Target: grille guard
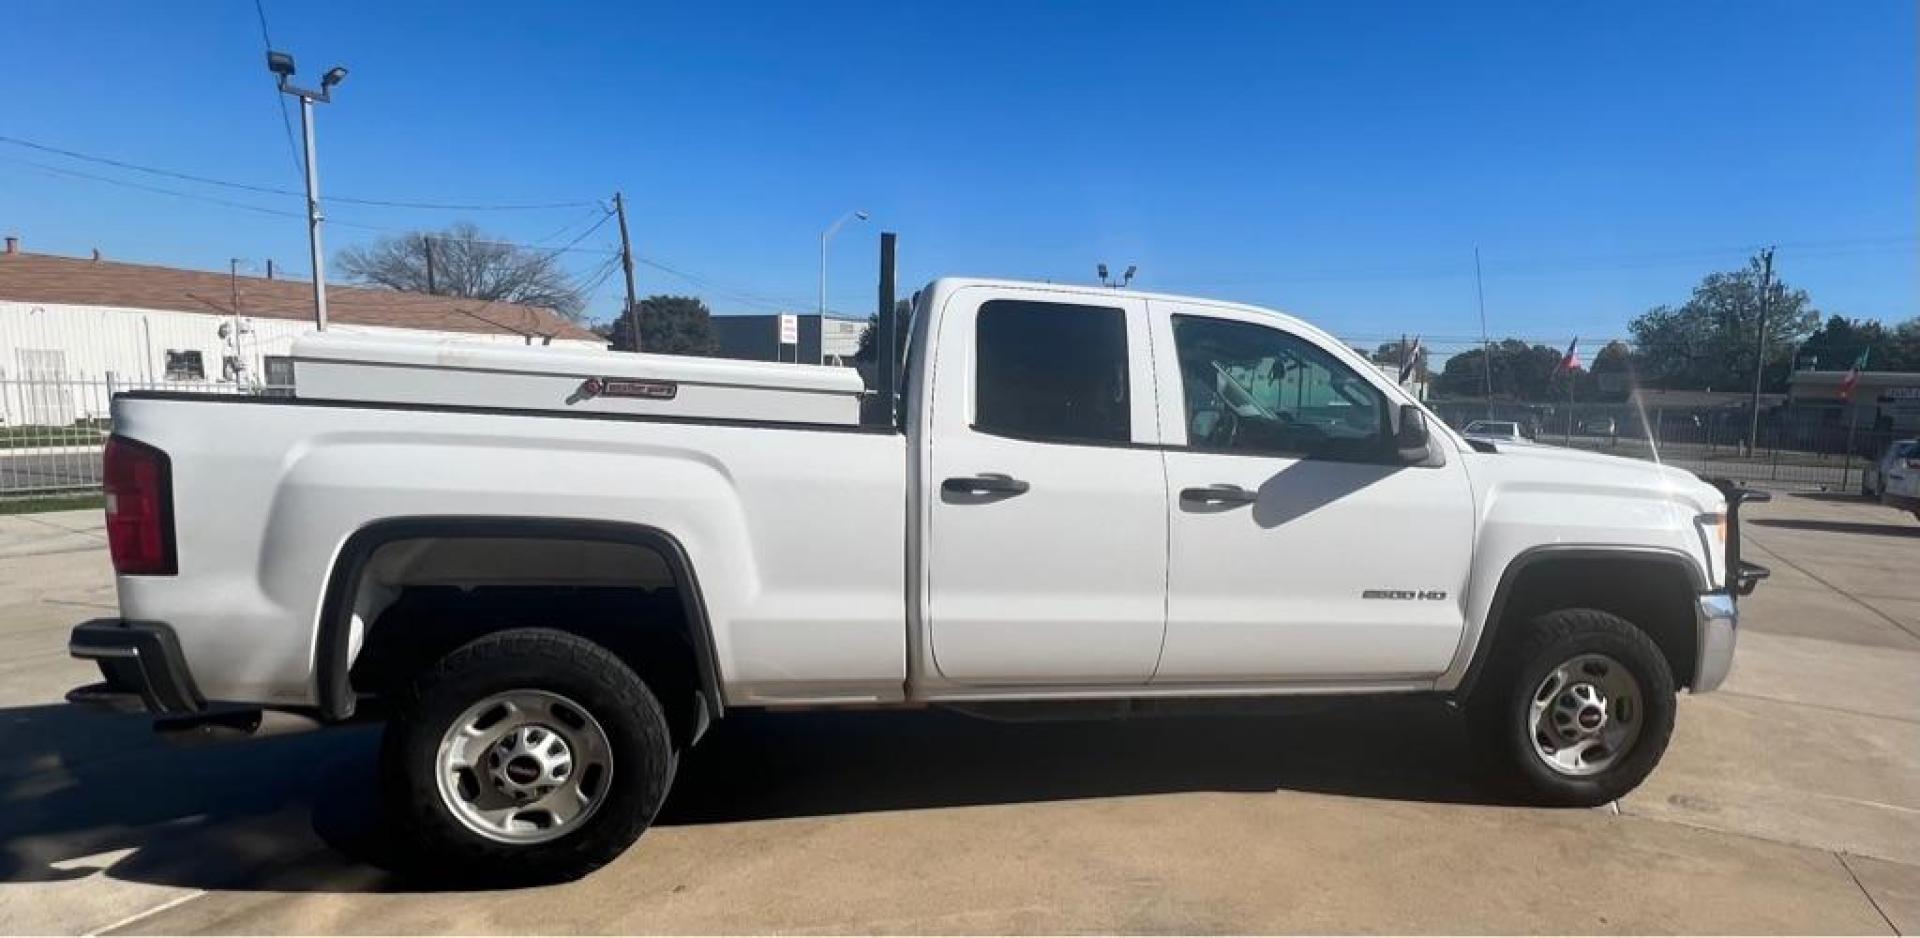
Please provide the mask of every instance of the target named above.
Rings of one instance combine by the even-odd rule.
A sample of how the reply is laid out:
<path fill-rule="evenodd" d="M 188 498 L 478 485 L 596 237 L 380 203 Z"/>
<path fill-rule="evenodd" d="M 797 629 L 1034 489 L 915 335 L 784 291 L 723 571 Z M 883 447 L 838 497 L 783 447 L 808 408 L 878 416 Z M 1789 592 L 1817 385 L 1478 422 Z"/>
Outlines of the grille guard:
<path fill-rule="evenodd" d="M 1770 571 L 1767 567 L 1741 559 L 1740 507 L 1747 502 L 1770 502 L 1773 496 L 1767 491 L 1743 487 L 1729 478 L 1716 477 L 1704 480 L 1721 492 L 1726 500 L 1727 524 L 1728 530 L 1725 551 L 1725 568 L 1727 572 L 1727 590 L 1739 596 L 1749 595 L 1756 589 L 1760 581 L 1770 577 Z"/>

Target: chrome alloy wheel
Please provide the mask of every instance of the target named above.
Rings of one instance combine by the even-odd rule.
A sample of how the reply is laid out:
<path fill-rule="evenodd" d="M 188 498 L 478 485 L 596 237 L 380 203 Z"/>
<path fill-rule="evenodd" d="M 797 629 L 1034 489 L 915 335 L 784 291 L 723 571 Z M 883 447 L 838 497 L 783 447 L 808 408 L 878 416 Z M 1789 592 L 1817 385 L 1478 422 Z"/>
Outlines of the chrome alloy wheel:
<path fill-rule="evenodd" d="M 435 766 L 440 797 L 448 810 L 468 829 L 488 839 L 513 844 L 545 843 L 579 828 L 606 800 L 613 768 L 611 744 L 604 730 L 589 712 L 564 696 L 541 690 L 521 689 L 492 694 L 465 710 L 450 726 L 438 747 Z"/>
<path fill-rule="evenodd" d="M 1589 653 L 1573 657 L 1551 670 L 1532 695 L 1528 721 L 1535 753 L 1549 769 L 1567 776 L 1590 776 L 1607 770 L 1627 755 L 1640 735 L 1642 698 L 1640 685 L 1624 665 L 1605 655 Z"/>

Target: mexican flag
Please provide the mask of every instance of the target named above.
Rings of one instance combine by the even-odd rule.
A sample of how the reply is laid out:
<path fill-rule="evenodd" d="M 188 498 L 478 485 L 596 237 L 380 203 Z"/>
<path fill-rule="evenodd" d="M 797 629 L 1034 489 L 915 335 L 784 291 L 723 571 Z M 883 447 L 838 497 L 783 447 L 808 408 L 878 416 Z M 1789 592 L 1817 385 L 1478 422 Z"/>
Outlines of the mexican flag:
<path fill-rule="evenodd" d="M 1866 367 L 1870 349 L 1863 349 L 1854 361 L 1850 369 L 1842 379 L 1839 390 L 1841 400 L 1850 401 L 1855 388 L 1859 381 L 1861 373 Z"/>

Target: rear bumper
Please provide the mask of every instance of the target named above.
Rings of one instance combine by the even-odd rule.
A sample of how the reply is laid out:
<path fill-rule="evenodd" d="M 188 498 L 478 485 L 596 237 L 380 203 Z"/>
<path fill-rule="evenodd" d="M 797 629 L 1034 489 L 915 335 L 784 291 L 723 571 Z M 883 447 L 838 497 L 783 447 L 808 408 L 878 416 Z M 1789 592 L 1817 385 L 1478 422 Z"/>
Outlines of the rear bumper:
<path fill-rule="evenodd" d="M 165 716 L 187 715 L 205 712 L 207 705 L 194 683 L 172 629 L 163 623 L 100 619 L 78 624 L 70 636 L 69 651 L 73 657 L 98 662 L 104 682 L 74 689 L 66 696 L 70 702 L 118 711 L 142 711 Z"/>

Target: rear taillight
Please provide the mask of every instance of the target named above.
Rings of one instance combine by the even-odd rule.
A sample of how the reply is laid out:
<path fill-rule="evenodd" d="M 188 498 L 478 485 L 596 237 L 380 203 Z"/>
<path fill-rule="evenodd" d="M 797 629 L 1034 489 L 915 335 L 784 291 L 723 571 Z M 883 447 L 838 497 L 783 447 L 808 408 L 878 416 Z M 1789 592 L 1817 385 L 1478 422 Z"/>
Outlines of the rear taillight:
<path fill-rule="evenodd" d="M 1907 459 L 1905 462 L 1905 467 L 1910 470 L 1920 470 L 1920 459 Z"/>
<path fill-rule="evenodd" d="M 116 435 L 108 438 L 103 455 L 103 482 L 109 550 L 116 573 L 126 575 L 171 575 L 177 572 L 172 514 L 169 459 L 165 453 L 149 445 Z"/>

